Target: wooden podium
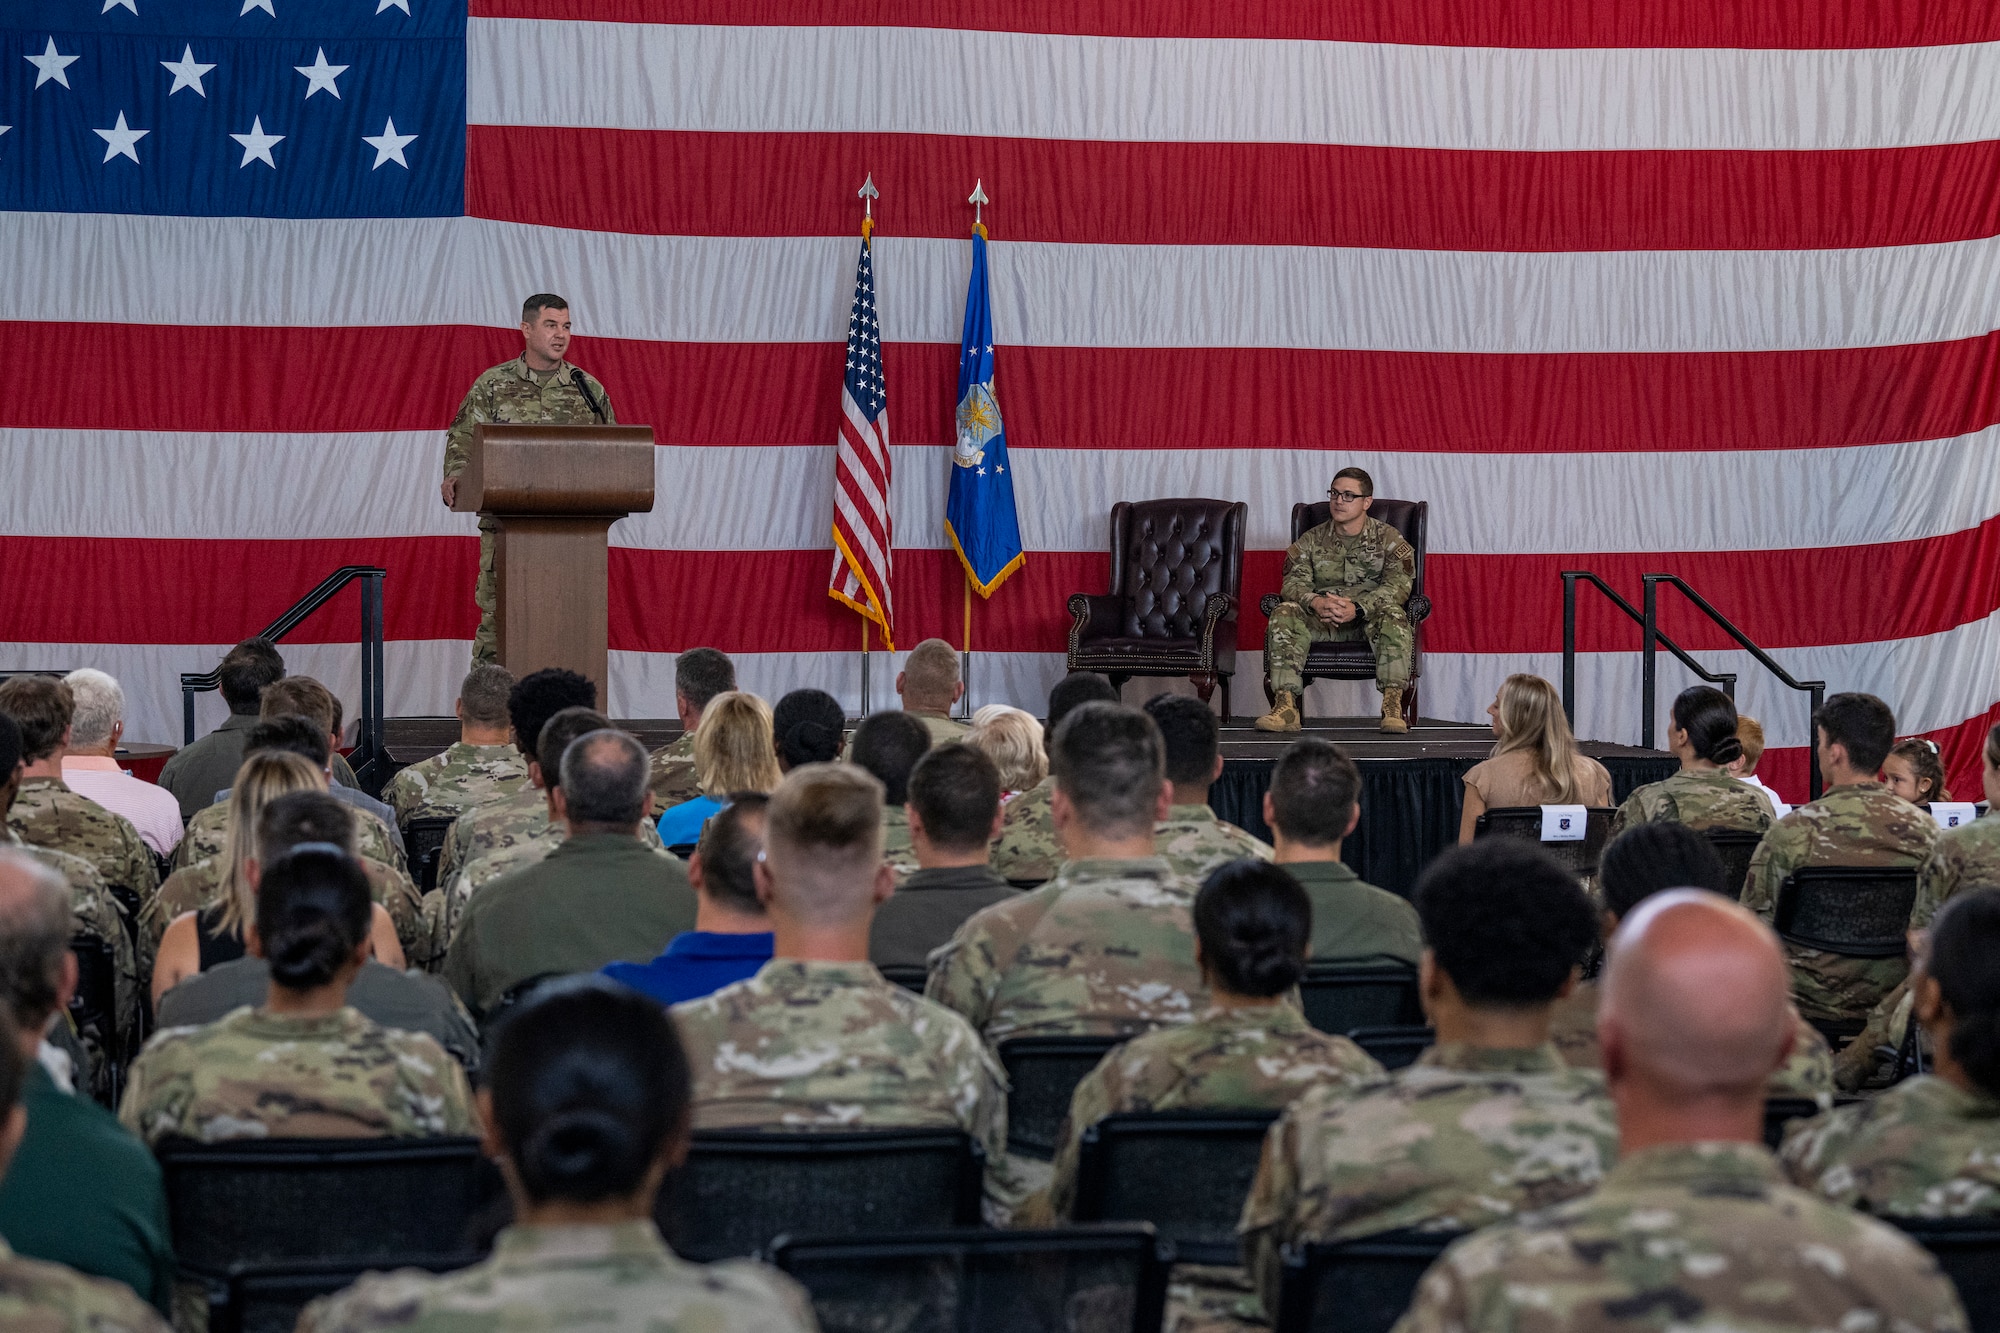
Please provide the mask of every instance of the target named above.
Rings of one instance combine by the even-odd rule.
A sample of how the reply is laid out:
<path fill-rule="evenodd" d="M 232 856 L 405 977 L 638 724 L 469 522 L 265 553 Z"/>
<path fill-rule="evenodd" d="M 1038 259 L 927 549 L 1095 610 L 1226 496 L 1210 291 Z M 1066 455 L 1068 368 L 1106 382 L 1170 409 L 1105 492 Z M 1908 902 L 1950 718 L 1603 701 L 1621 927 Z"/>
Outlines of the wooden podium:
<path fill-rule="evenodd" d="M 597 683 L 600 709 L 608 709 L 608 528 L 625 514 L 650 512 L 654 502 L 654 436 L 649 427 L 482 424 L 475 427 L 467 466 L 461 475 L 453 509 L 492 516 L 499 526 L 495 547 L 496 627 L 499 661 L 518 677 L 548 666 L 579 672 Z"/>

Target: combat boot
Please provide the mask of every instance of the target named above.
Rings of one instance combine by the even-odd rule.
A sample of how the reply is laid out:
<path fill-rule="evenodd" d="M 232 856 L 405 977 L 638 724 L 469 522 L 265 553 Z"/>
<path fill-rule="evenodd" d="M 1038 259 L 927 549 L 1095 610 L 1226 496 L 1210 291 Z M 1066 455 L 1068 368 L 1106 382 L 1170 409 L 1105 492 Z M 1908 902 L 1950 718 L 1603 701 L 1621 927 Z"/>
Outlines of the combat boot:
<path fill-rule="evenodd" d="M 1267 714 L 1255 720 L 1254 728 L 1268 732 L 1295 732 L 1301 730 L 1301 719 L 1296 697 L 1291 691 L 1276 691 L 1274 695 L 1275 703 Z"/>
<path fill-rule="evenodd" d="M 1402 687 L 1383 687 L 1382 694 L 1380 732 L 1400 734 L 1407 733 L 1409 727 L 1402 714 Z"/>

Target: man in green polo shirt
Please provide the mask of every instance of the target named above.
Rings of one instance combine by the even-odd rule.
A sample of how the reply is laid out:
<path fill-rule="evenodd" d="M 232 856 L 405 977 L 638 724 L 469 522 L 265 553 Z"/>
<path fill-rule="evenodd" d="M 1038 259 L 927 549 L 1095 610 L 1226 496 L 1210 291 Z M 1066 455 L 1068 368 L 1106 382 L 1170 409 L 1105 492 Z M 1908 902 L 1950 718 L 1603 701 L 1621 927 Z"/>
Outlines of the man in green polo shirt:
<path fill-rule="evenodd" d="M 1287 749 L 1276 764 L 1263 804 L 1264 821 L 1273 829 L 1276 862 L 1293 875 L 1307 891 L 1313 908 L 1310 959 L 1316 961 L 1361 963 L 1399 961 L 1416 967 L 1423 947 L 1418 915 L 1408 900 L 1362 881 L 1341 859 L 1341 844 L 1359 823 L 1359 768 L 1337 746 L 1319 739 L 1302 739 Z"/>
<path fill-rule="evenodd" d="M 161 1171 L 151 1153 L 106 1110 L 59 1083 L 40 1059 L 43 1033 L 65 1010 L 77 984 L 77 964 L 68 947 L 73 928 L 68 891 L 61 877 L 21 852 L 0 847 L 0 1003 L 16 1026 L 29 1069 L 21 1098 L 28 1114 L 27 1132 L 0 1186 L 0 1236 L 20 1256 L 60 1263 L 88 1275 L 123 1282 L 163 1313 L 170 1313 L 174 1264 Z"/>

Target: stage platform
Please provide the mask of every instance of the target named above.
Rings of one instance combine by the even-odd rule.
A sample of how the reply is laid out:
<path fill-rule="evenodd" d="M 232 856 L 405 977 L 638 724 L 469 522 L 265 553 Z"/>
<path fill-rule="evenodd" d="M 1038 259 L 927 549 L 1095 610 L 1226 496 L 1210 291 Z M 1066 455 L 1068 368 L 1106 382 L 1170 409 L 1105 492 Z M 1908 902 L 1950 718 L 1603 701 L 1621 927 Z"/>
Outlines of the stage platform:
<path fill-rule="evenodd" d="M 1406 894 L 1429 859 L 1456 839 L 1461 810 L 1464 772 L 1489 755 L 1494 739 L 1488 726 L 1421 718 L 1405 736 L 1383 735 L 1374 718 L 1312 719 L 1302 733 L 1339 743 L 1357 762 L 1363 775 L 1362 821 L 1343 848 L 1343 858 L 1369 882 Z M 1262 803 L 1277 756 L 1297 736 L 1265 734 L 1242 722 L 1223 728 L 1224 773 L 1211 792 L 1211 805 L 1220 816 L 1269 841 L 1270 832 L 1262 817 Z M 1679 767 L 1671 753 L 1586 741 L 1579 748 L 1605 765 L 1612 779 L 1615 799 L 1622 801 L 1634 788 L 1667 777 Z M 452 717 L 387 718 L 384 735 L 392 760 L 400 767 L 439 752 L 458 738 L 458 724 Z M 671 742 L 682 730 L 675 719 L 630 719 L 619 722 L 651 749 Z"/>

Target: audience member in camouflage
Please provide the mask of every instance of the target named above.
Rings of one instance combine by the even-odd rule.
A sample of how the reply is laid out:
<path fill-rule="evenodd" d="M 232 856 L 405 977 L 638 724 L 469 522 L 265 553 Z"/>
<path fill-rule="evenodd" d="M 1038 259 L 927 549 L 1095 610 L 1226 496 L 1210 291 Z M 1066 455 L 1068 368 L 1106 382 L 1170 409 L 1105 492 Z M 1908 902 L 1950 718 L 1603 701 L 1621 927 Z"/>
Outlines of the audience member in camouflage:
<path fill-rule="evenodd" d="M 1178 878 L 1199 884 L 1215 868 L 1238 859 L 1272 860 L 1273 848 L 1235 825 L 1219 819 L 1208 805 L 1175 805 L 1171 807 L 1166 818 L 1156 825 L 1156 842 L 1160 855 Z"/>
<path fill-rule="evenodd" d="M 122 1283 L 88 1276 L 62 1265 L 18 1256 L 0 1238 L 0 1327 L 20 1333 L 169 1333 L 164 1319 Z"/>
<path fill-rule="evenodd" d="M 714 697 L 737 689 L 735 666 L 727 655 L 713 648 L 699 647 L 681 652 L 675 659 L 675 710 L 683 732 L 679 738 L 651 753 L 649 785 L 657 813 L 692 799 L 701 794 L 695 759 L 694 739 L 704 709 Z"/>
<path fill-rule="evenodd" d="M 182 913 L 198 911 L 219 901 L 225 860 L 219 855 L 173 872 L 146 904 L 139 919 L 140 933 L 155 950 L 168 926 Z M 409 967 L 426 967 L 433 954 L 429 927 L 424 921 L 421 896 L 406 873 L 362 855 L 359 859 L 368 880 L 373 900 L 384 907 L 393 923 Z"/>
<path fill-rule="evenodd" d="M 1045 881 L 1053 877 L 1064 858 L 1055 834 L 1050 812 L 1050 800 L 1055 788 L 1052 775 L 1034 787 L 1015 795 L 1003 808 L 1001 833 L 992 846 L 990 862 L 996 872 L 1010 881 Z"/>
<path fill-rule="evenodd" d="M 1636 789 L 1617 810 L 1610 830 L 1613 837 L 1632 826 L 1652 822 L 1674 822 L 1699 830 L 1718 828 L 1764 833 L 1773 821 L 1774 810 L 1764 790 L 1737 780 L 1726 766 L 1740 760 L 1745 752 L 1738 735 L 1739 717 L 1732 698 L 1705 684 L 1683 689 L 1673 702 L 1667 733 L 1668 747 L 1682 765 L 1674 775 Z"/>
<path fill-rule="evenodd" d="M 881 782 L 885 796 L 882 814 L 882 856 L 899 881 L 921 868 L 912 845 L 907 806 L 910 777 L 935 744 L 923 718 L 909 711 L 887 710 L 867 716 L 854 731 L 849 749 L 849 760 Z"/>
<path fill-rule="evenodd" d="M 434 756 L 400 770 L 384 788 L 383 799 L 395 808 L 398 820 L 405 825 L 418 818 L 452 818 L 493 803 L 523 788 L 527 781 L 527 768 L 513 744 L 470 745 L 460 740 Z"/>
<path fill-rule="evenodd" d="M 651 753 L 649 787 L 654 797 L 656 809 L 661 811 L 692 799 L 699 794 L 698 777 L 694 760 L 694 734 L 691 728 L 677 739 Z"/>
<path fill-rule="evenodd" d="M 118 905 L 91 864 L 69 854 L 26 845 L 6 826 L 0 823 L 0 846 L 21 852 L 62 877 L 69 893 L 75 936 L 99 941 L 109 949 L 113 963 L 114 1011 L 105 1023 L 94 1016 L 77 1026 L 76 1034 L 86 1057 L 91 1094 L 108 1101 L 114 1086 L 115 1052 L 134 1050 L 140 1035 L 144 971 L 121 919 Z M 8 783 L 0 781 L 0 801 L 4 801 Z"/>
<path fill-rule="evenodd" d="M 1953 896 L 1966 890 L 2000 887 L 2000 815 L 1990 813 L 1970 823 L 1940 832 L 1935 845 L 1920 874 L 1916 904 L 1911 920 L 1912 929 L 1924 929 Z"/>
<path fill-rule="evenodd" d="M 130 821 L 71 791 L 59 778 L 24 777 L 7 814 L 7 822 L 24 843 L 74 855 L 90 864 L 110 889 L 128 894 L 132 904 L 141 904 L 159 885 L 156 861 Z"/>
<path fill-rule="evenodd" d="M 177 847 L 171 865 L 176 870 L 222 855 L 227 841 L 230 804 L 225 800 L 214 804 L 199 812 L 189 824 L 185 837 Z M 365 858 L 390 866 L 407 875 L 407 858 L 387 824 L 372 811 L 351 806 L 354 811 L 359 854 Z"/>
<path fill-rule="evenodd" d="M 882 819 L 883 859 L 899 880 L 921 869 L 911 842 L 910 828 L 906 808 L 902 805 L 885 805 Z"/>
<path fill-rule="evenodd" d="M 510 869 L 533 863 L 562 842 L 563 826 L 550 813 L 545 789 L 535 785 L 460 818 L 454 824 L 441 853 L 438 884 L 453 885 L 482 859 L 500 852 L 510 852 L 517 858 L 499 865 Z M 664 852 L 654 821 L 648 818 L 638 832 L 639 839 L 649 847 Z M 480 884 L 498 872 L 490 868 L 454 894 L 461 903 Z"/>

